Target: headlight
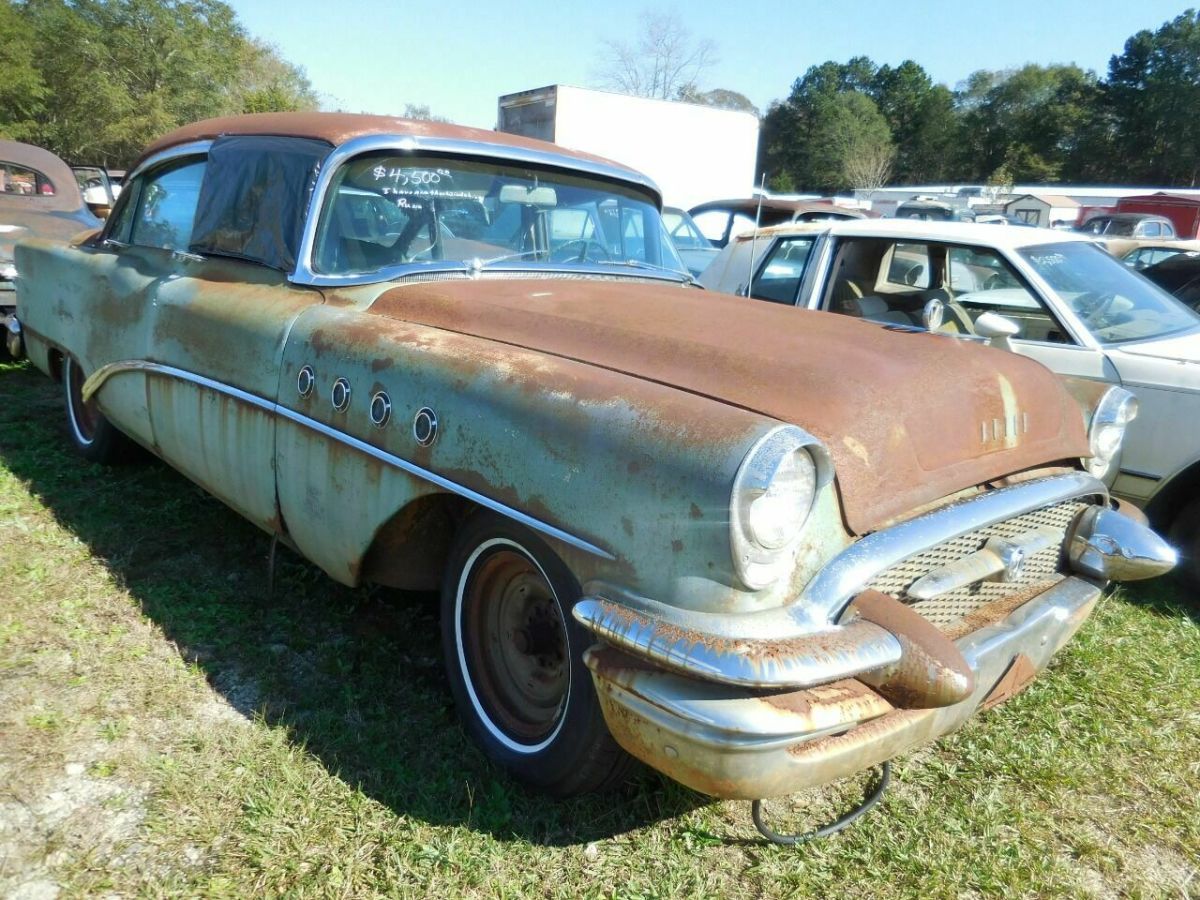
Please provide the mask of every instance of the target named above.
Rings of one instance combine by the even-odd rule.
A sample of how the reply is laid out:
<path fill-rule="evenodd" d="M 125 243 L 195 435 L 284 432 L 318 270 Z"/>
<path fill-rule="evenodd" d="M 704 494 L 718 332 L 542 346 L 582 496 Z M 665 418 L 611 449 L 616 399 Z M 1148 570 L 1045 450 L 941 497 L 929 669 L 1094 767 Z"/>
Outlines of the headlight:
<path fill-rule="evenodd" d="M 0 259 L 0 280 L 5 280 L 12 281 L 16 279 L 17 273 L 15 265 L 12 261 L 5 259 Z"/>
<path fill-rule="evenodd" d="M 1092 419 L 1089 431 L 1091 458 L 1086 461 L 1086 468 L 1094 476 L 1102 478 L 1107 474 L 1121 446 L 1127 425 L 1137 417 L 1138 403 L 1134 394 L 1120 387 L 1112 387 L 1104 395 Z"/>
<path fill-rule="evenodd" d="M 831 479 L 831 469 L 825 449 L 814 438 L 797 428 L 785 425 L 770 432 L 757 442 L 744 459 L 735 478 L 730 507 L 731 543 L 734 565 L 740 579 L 751 589 L 765 588 L 786 573 L 794 557 L 796 547 L 818 490 Z"/>

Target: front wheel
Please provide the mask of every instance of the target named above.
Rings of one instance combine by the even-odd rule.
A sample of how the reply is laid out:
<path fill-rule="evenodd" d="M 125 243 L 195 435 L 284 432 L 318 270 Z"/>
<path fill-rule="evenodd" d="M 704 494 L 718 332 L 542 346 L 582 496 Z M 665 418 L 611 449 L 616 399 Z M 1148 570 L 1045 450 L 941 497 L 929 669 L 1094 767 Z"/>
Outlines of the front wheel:
<path fill-rule="evenodd" d="M 89 461 L 104 464 L 113 464 L 128 460 L 133 448 L 132 442 L 105 418 L 92 398 L 85 402 L 82 396 L 82 389 L 86 376 L 76 360 L 68 356 L 63 361 L 62 373 L 69 435 L 78 453 Z"/>
<path fill-rule="evenodd" d="M 1179 580 L 1192 589 L 1200 590 L 1200 496 L 1189 502 L 1175 518 L 1171 525 L 1169 532 L 1170 541 L 1179 551 L 1179 562 L 1174 574 Z"/>
<path fill-rule="evenodd" d="M 527 529 L 491 513 L 480 513 L 465 522 L 456 537 L 442 587 L 442 636 L 447 671 L 459 713 L 468 732 L 490 758 L 527 783 L 561 796 L 607 788 L 624 778 L 631 760 L 609 735 L 582 652 L 592 642 L 585 630 L 571 619 L 570 608 L 581 592 L 573 576 L 542 540 Z"/>

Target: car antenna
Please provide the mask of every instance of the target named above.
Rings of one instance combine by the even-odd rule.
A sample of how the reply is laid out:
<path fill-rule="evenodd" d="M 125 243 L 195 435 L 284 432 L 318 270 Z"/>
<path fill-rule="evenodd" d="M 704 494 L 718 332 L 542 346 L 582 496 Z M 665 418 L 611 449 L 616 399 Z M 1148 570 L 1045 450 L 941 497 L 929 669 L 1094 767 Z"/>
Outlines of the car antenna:
<path fill-rule="evenodd" d="M 756 246 L 758 231 L 760 226 L 763 195 L 765 188 L 765 170 L 761 176 L 755 220 L 755 225 L 751 243 L 751 250 L 749 271 L 746 286 L 746 297 L 751 296 L 751 289 L 754 273 Z"/>

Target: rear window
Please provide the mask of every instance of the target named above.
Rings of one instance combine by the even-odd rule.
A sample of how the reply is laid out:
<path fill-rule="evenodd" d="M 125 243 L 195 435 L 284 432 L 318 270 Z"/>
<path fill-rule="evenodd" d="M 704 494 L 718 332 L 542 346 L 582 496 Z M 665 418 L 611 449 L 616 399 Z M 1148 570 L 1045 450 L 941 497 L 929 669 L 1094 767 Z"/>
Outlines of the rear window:
<path fill-rule="evenodd" d="M 52 196 L 57 192 L 53 183 L 41 172 L 18 164 L 0 160 L 0 193 L 9 195 Z"/>

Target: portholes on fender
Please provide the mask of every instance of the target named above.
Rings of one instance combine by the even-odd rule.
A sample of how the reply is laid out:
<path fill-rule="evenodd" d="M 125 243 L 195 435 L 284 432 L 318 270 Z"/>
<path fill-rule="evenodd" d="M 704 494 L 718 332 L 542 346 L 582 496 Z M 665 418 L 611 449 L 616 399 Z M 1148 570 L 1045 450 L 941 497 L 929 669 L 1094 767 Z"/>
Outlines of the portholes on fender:
<path fill-rule="evenodd" d="M 351 389 L 348 381 L 344 377 L 340 377 L 334 381 L 331 391 L 331 401 L 335 410 L 339 412 L 345 411 L 349 406 L 351 394 Z"/>
<path fill-rule="evenodd" d="M 413 435 L 418 444 L 422 446 L 429 446 L 435 441 L 438 431 L 438 421 L 436 415 L 432 409 L 424 407 L 415 414 L 413 425 Z"/>
<path fill-rule="evenodd" d="M 306 365 L 299 370 L 296 384 L 298 393 L 301 398 L 307 398 L 312 394 L 315 384 L 315 375 L 311 366 Z"/>
<path fill-rule="evenodd" d="M 392 408 L 390 399 L 386 392 L 380 391 L 374 394 L 371 400 L 370 408 L 369 412 L 371 421 L 374 426 L 381 428 L 387 424 L 390 418 Z"/>

